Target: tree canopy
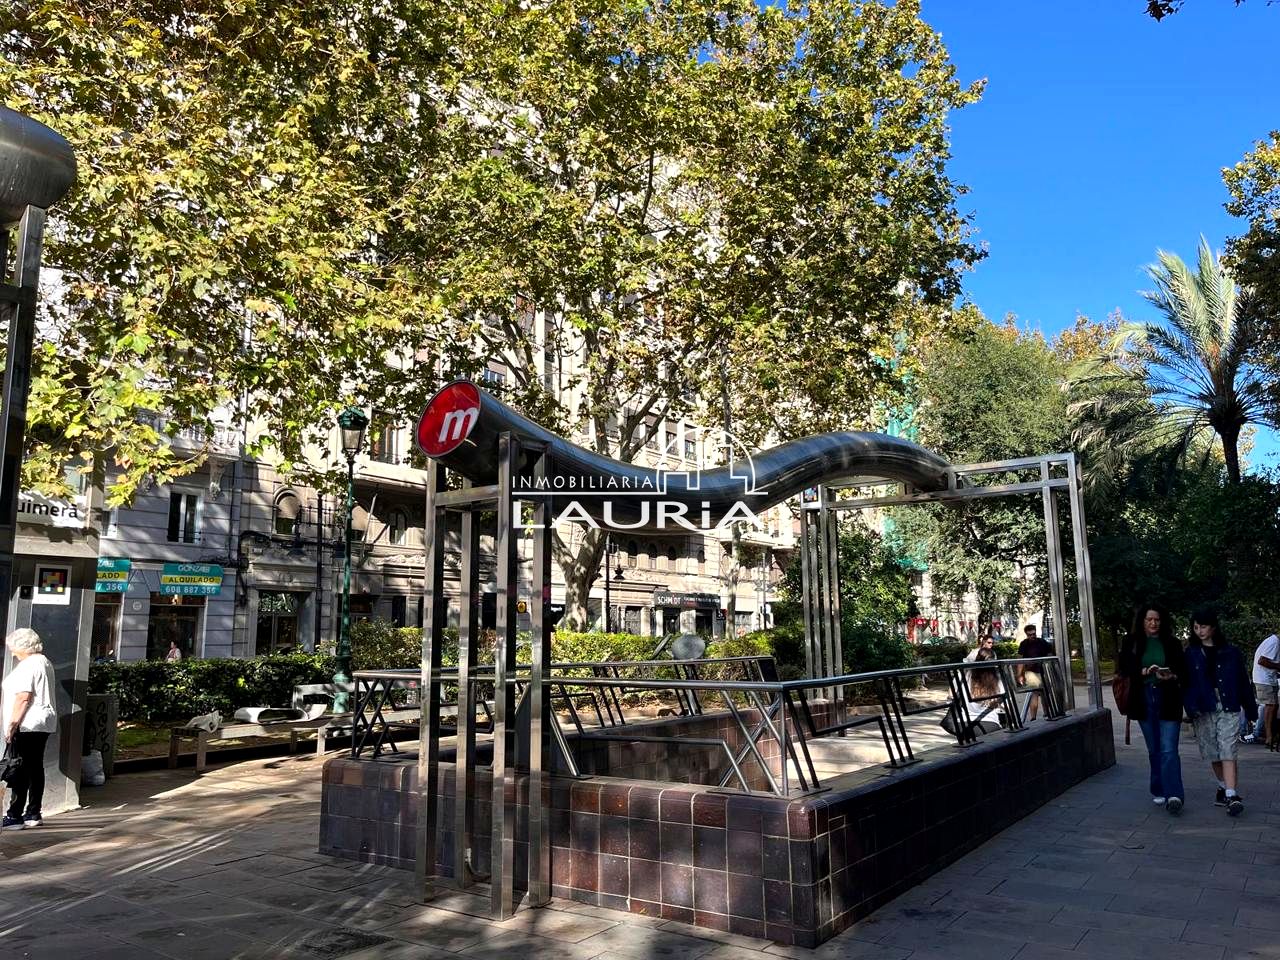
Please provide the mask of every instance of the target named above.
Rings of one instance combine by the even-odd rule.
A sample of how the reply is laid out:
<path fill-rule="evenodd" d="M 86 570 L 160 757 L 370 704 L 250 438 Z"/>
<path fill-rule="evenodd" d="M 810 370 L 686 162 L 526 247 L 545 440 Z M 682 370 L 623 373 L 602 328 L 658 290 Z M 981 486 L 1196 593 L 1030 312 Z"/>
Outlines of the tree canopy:
<path fill-rule="evenodd" d="M 33 386 L 33 474 L 53 483 L 66 456 L 112 455 L 124 470 L 112 495 L 123 500 L 146 474 L 162 481 L 194 467 L 161 445 L 150 414 L 169 416 L 172 429 L 205 426 L 221 407 L 262 425 L 260 442 L 296 467 L 349 401 L 412 417 L 442 377 L 476 374 L 492 359 L 507 364 L 506 399 L 552 427 L 585 432 L 599 451 L 629 461 L 645 446 L 659 417 L 687 413 L 719 422 L 727 392 L 735 431 L 748 439 L 864 424 L 902 376 L 891 363 L 896 336 L 924 345 L 947 327 L 961 272 L 979 258 L 948 173 L 947 115 L 981 93 L 959 83 L 940 37 L 919 18 L 919 1 L 828 0 L 763 10 L 750 0 L 611 0 L 518 7 L 412 0 L 390 6 L 368 0 L 196 0 L 189 2 L 18 0 L 0 12 L 0 97 L 65 134 L 82 156 L 81 181 L 57 214 L 46 262 L 63 274 Z M 556 546 L 578 606 L 599 565 L 599 537 Z M 579 375 L 562 359 L 586 357 Z"/>
<path fill-rule="evenodd" d="M 1011 319 L 998 326 L 982 319 L 965 342 L 942 344 L 926 356 L 919 384 L 920 442 L 956 463 L 977 463 L 1057 452 L 1068 448 L 1064 363 L 1040 334 L 1019 329 Z M 989 623 L 997 612 L 1018 604 L 1026 590 L 1038 582 L 1043 593 L 1045 540 L 1040 500 L 1023 497 L 943 506 L 897 508 L 894 512 L 896 535 L 903 550 L 926 562 L 935 591 L 958 597 L 971 590 L 977 595 L 982 623 Z"/>

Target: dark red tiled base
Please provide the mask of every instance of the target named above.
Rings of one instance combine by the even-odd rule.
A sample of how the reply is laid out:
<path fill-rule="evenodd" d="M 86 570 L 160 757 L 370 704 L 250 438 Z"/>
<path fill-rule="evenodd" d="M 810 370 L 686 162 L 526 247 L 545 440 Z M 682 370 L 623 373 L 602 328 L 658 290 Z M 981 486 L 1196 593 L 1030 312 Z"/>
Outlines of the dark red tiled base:
<path fill-rule="evenodd" d="M 569 899 L 797 945 L 816 946 L 1082 779 L 1115 763 L 1109 713 L 1101 711 L 1045 724 L 1011 738 L 997 736 L 965 750 L 907 768 L 858 786 L 790 800 L 716 792 L 713 788 L 597 777 L 582 782 L 554 776 L 542 800 L 550 809 L 552 893 Z M 412 869 L 416 837 L 416 760 L 357 761 L 344 756 L 328 761 L 324 773 L 320 852 Z M 438 873 L 452 876 L 454 807 L 452 764 L 441 766 Z M 492 789 L 489 772 L 477 770 L 474 869 L 488 871 Z M 524 875 L 527 855 L 527 777 L 517 781 L 516 877 Z"/>

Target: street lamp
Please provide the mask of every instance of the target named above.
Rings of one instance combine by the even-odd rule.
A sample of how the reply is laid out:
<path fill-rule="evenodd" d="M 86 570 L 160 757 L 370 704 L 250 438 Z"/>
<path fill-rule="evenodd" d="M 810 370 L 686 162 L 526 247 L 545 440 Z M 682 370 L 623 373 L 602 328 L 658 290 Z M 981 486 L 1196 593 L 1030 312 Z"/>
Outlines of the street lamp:
<path fill-rule="evenodd" d="M 606 533 L 605 557 L 605 633 L 612 633 L 611 588 L 611 580 L 620 582 L 624 580 L 623 570 L 619 562 L 612 577 L 610 575 L 610 556 L 613 552 L 611 534 Z"/>
<path fill-rule="evenodd" d="M 342 616 L 339 637 L 336 651 L 337 671 L 334 676 L 335 692 L 333 707 L 335 713 L 346 712 L 349 708 L 349 695 L 346 689 L 351 683 L 350 604 L 351 574 L 352 518 L 354 495 L 354 462 L 361 448 L 365 430 L 369 423 L 368 417 L 358 408 L 353 406 L 345 409 L 338 416 L 342 450 L 348 464 L 348 479 L 346 497 L 345 541 L 344 560 L 344 579 L 342 597 Z"/>

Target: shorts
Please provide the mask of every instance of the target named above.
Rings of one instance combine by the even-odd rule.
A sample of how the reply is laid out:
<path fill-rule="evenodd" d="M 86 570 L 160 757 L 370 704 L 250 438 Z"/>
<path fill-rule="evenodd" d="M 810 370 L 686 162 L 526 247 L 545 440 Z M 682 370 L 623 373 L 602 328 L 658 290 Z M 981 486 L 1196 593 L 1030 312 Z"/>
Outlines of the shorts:
<path fill-rule="evenodd" d="M 1258 705 L 1277 705 L 1277 693 L 1278 687 L 1274 684 L 1267 684 L 1255 683 L 1255 694 Z"/>
<path fill-rule="evenodd" d="M 1023 681 L 1026 687 L 1032 689 L 1039 689 L 1043 687 L 1043 678 L 1041 673 L 1029 670 L 1025 670 Z"/>
<path fill-rule="evenodd" d="M 1227 760 L 1234 761 L 1237 756 L 1237 743 L 1238 715 L 1217 710 L 1212 713 L 1199 714 L 1193 721 L 1193 728 L 1202 759 L 1211 762 Z"/>

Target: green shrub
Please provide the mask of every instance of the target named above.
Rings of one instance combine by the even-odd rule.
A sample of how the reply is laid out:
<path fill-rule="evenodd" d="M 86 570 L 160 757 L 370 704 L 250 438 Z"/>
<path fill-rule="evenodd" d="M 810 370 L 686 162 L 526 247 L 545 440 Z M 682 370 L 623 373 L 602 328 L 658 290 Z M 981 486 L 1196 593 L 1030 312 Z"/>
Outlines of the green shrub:
<path fill-rule="evenodd" d="M 288 706 L 291 701 L 293 688 L 298 685 L 330 682 L 337 663 L 331 655 L 298 653 L 247 658 L 188 659 L 174 662 L 155 660 L 90 665 L 89 692 L 111 694 L 119 698 L 119 719 L 144 723 L 188 720 L 195 715 L 216 711 L 229 718 L 238 708 L 252 706 Z"/>

